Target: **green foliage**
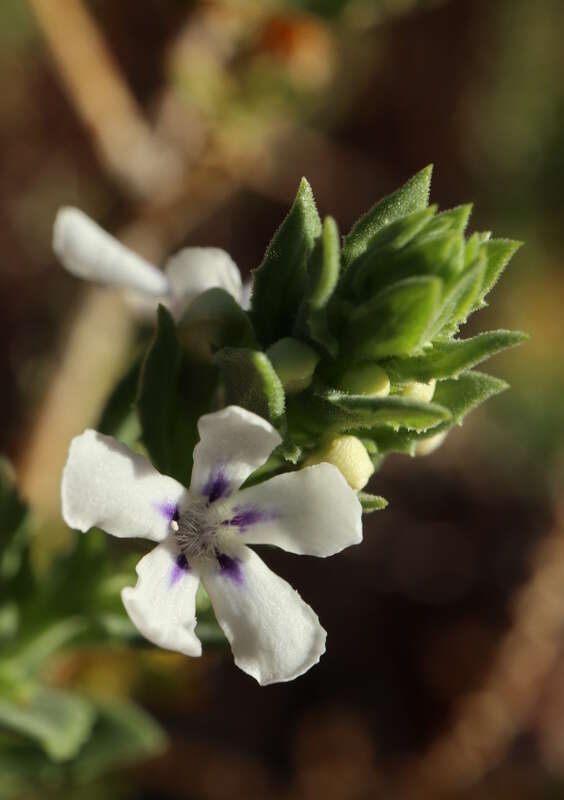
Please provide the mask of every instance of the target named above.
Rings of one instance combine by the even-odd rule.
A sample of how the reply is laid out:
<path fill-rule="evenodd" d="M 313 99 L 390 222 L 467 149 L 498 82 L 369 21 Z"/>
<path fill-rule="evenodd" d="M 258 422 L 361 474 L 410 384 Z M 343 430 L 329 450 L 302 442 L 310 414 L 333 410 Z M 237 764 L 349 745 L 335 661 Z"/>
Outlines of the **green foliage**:
<path fill-rule="evenodd" d="M 308 282 L 306 292 L 301 304 L 296 325 L 297 332 L 305 332 L 305 336 L 325 349 L 331 356 L 336 356 L 338 351 L 338 343 L 329 331 L 327 312 L 329 302 L 338 282 L 340 269 L 340 250 L 339 233 L 335 221 L 328 216 L 324 221 L 321 235 L 317 240 L 311 256 L 308 273 Z"/>
<path fill-rule="evenodd" d="M 149 454 L 151 460 L 158 470 L 174 477 L 186 485 L 191 474 L 192 452 L 197 440 L 197 419 L 210 409 L 211 400 L 217 385 L 217 368 L 211 363 L 199 360 L 188 350 L 181 348 L 175 323 L 167 309 L 160 305 L 156 332 L 143 363 L 137 400 L 137 407 L 141 428 L 141 439 Z"/>
<path fill-rule="evenodd" d="M 291 334 L 308 282 L 308 260 L 313 250 L 315 241 L 321 232 L 321 224 L 310 185 L 306 180 L 302 179 L 294 204 L 269 245 L 262 263 L 254 274 L 252 301 L 252 317 L 259 341 L 266 348 L 277 340 Z"/>
<path fill-rule="evenodd" d="M 441 282 L 437 278 L 425 276 L 410 278 L 396 283 L 378 293 L 369 301 L 357 307 L 351 314 L 343 339 L 342 355 L 357 361 L 376 361 L 391 356 L 408 355 L 417 350 L 427 341 L 429 329 L 436 316 L 441 296 Z"/>
<path fill-rule="evenodd" d="M 362 217 L 355 224 L 349 233 L 345 236 L 342 255 L 344 268 L 348 266 L 365 251 L 378 232 L 391 223 L 416 211 L 424 209 L 428 202 L 432 172 L 432 166 L 429 165 L 414 176 L 403 186 L 377 203 Z"/>
<path fill-rule="evenodd" d="M 94 725 L 95 712 L 91 705 L 78 694 L 41 686 L 36 686 L 27 698 L 10 699 L 0 698 L 0 726 L 15 733 L 28 737 L 36 741 L 50 758 L 56 761 L 62 761 L 74 757 L 88 738 Z"/>
<path fill-rule="evenodd" d="M 384 367 L 391 380 L 400 383 L 410 381 L 427 382 L 432 379 L 441 380 L 448 378 L 456 378 L 463 371 L 475 366 L 499 352 L 519 344 L 528 338 L 526 334 L 504 330 L 479 334 L 471 339 L 436 342 L 431 348 L 420 355 L 409 358 L 391 359 L 385 362 Z"/>
<path fill-rule="evenodd" d="M 216 358 L 221 370 L 225 389 L 225 403 L 239 405 L 267 419 L 274 424 L 278 423 L 284 413 L 285 403 L 284 389 L 278 376 L 266 354 L 259 351 L 242 348 L 225 348 L 217 353 Z"/>

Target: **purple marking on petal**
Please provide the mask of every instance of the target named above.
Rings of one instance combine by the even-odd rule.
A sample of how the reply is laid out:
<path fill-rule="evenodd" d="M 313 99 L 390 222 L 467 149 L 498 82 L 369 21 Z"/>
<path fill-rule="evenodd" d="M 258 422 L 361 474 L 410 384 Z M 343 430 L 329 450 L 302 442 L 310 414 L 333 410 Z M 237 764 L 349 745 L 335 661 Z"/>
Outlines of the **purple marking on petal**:
<path fill-rule="evenodd" d="M 216 470 L 212 472 L 203 488 L 202 493 L 208 497 L 208 501 L 211 503 L 220 498 L 229 496 L 231 493 L 231 485 L 226 476 L 224 467 L 220 466 Z"/>
<path fill-rule="evenodd" d="M 235 506 L 233 510 L 235 515 L 230 519 L 223 521 L 222 525 L 229 525 L 237 527 L 242 534 L 250 527 L 258 523 L 271 521 L 280 518 L 278 512 L 251 506 Z"/>
<path fill-rule="evenodd" d="M 243 584 L 243 576 L 240 559 L 229 556 L 216 550 L 216 557 L 220 567 L 222 575 L 227 578 L 238 584 Z"/>
<path fill-rule="evenodd" d="M 170 576 L 170 580 L 169 587 L 171 587 L 181 579 L 185 573 L 190 571 L 190 566 L 184 554 L 180 554 L 176 560 Z"/>
<path fill-rule="evenodd" d="M 169 524 L 174 520 L 178 520 L 179 513 L 177 504 L 172 502 L 167 499 L 163 502 L 154 504 L 155 509 L 166 519 Z"/>

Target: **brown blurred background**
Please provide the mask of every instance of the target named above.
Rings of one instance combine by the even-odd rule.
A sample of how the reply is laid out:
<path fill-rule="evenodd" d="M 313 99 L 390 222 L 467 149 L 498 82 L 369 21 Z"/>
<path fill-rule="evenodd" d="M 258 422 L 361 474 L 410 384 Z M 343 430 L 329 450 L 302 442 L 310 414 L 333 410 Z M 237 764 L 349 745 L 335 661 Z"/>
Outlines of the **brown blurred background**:
<path fill-rule="evenodd" d="M 71 680 L 107 693 L 132 693 L 164 723 L 173 741 L 166 757 L 114 779 L 116 796 L 202 800 L 284 798 L 564 798 L 564 540 L 562 494 L 564 427 L 563 305 L 564 123 L 564 8 L 560 0 L 383 0 L 191 3 L 186 0 L 3 0 L 0 10 L 0 245 L 0 311 L 4 332 L 0 356 L 0 448 L 13 459 L 26 494 L 41 516 L 57 518 L 57 480 L 70 436 L 95 421 L 107 391 L 136 347 L 135 319 L 119 297 L 81 284 L 59 268 L 50 250 L 51 226 L 59 205 L 77 205 L 158 264 L 182 244 L 216 245 L 228 250 L 245 274 L 259 264 L 266 244 L 290 203 L 302 173 L 311 181 L 321 212 L 334 214 L 343 231 L 371 204 L 429 162 L 435 163 L 432 197 L 442 208 L 474 200 L 472 228 L 526 241 L 484 311 L 471 321 L 468 329 L 519 328 L 532 334 L 531 343 L 495 360 L 488 369 L 512 382 L 512 389 L 477 412 L 432 456 L 422 459 L 390 458 L 370 486 L 390 500 L 390 508 L 366 519 L 364 546 L 325 562 L 268 554 L 267 559 L 312 603 L 329 632 L 328 651 L 317 668 L 291 684 L 261 689 L 218 653 L 190 663 L 161 654 L 139 666 L 132 656 L 82 659 Z"/>

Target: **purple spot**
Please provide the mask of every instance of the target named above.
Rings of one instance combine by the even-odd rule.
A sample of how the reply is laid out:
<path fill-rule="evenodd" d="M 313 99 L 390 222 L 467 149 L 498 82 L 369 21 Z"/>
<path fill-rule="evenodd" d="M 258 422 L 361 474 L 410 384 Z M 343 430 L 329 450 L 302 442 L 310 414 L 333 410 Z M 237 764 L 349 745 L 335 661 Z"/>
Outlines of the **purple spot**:
<path fill-rule="evenodd" d="M 228 496 L 231 492 L 231 486 L 226 476 L 224 467 L 220 466 L 215 471 L 211 473 L 206 483 L 203 488 L 202 493 L 208 497 L 209 504 L 220 498 Z"/>
<path fill-rule="evenodd" d="M 181 579 L 185 573 L 190 571 L 190 566 L 184 554 L 180 554 L 177 558 L 174 566 L 171 573 L 170 578 L 169 587 L 171 587 Z"/>
<path fill-rule="evenodd" d="M 172 502 L 167 499 L 161 503 L 154 504 L 155 509 L 166 519 L 169 525 L 173 520 L 178 520 L 179 513 L 177 504 Z"/>
<path fill-rule="evenodd" d="M 233 508 L 234 515 L 230 520 L 226 520 L 221 524 L 234 526 L 239 528 L 240 532 L 244 533 L 247 528 L 259 523 L 271 521 L 280 517 L 277 512 L 250 506 L 237 506 Z"/>
<path fill-rule="evenodd" d="M 216 550 L 215 554 L 221 570 L 222 575 L 227 578 L 238 584 L 243 584 L 243 577 L 240 559 L 229 556 Z"/>

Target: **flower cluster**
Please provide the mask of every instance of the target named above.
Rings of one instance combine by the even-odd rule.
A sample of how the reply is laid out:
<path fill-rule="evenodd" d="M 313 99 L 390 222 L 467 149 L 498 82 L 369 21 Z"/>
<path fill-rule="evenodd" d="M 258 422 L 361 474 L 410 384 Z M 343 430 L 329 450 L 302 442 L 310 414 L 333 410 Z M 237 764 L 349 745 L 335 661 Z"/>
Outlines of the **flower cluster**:
<path fill-rule="evenodd" d="M 248 544 L 276 545 L 292 553 L 327 556 L 361 541 L 361 513 L 386 507 L 384 498 L 361 491 L 389 452 L 431 453 L 472 408 L 507 387 L 503 381 L 473 370 L 478 363 L 526 338 L 520 333 L 500 330 L 461 340 L 457 333 L 470 314 L 478 310 L 519 244 L 482 233 L 465 234 L 472 207 L 464 206 L 440 213 L 428 204 L 431 170 L 426 168 L 367 212 L 342 239 L 333 218 L 320 219 L 309 183 L 303 179 L 294 203 L 254 273 L 249 309 L 238 268 L 224 250 L 187 247 L 171 259 L 162 272 L 118 242 L 77 209 L 62 209 L 55 223 L 54 248 L 64 266 L 76 275 L 133 291 L 153 313 L 159 304 L 155 334 L 145 356 L 113 398 L 125 415 L 133 415 L 150 462 L 107 435 L 88 430 L 73 441 L 63 479 L 63 514 L 67 524 L 84 532 L 95 525 L 118 537 L 142 537 L 159 544 L 139 562 L 137 586 L 123 590 L 122 600 L 132 621 L 146 638 L 161 646 L 195 656 L 202 650 L 196 631 L 196 592 L 201 581 L 238 665 L 262 684 L 292 679 L 316 663 L 325 648 L 325 634 L 315 614 L 286 583 L 272 573 Z M 191 471 L 190 489 L 183 486 Z"/>

